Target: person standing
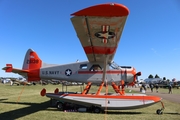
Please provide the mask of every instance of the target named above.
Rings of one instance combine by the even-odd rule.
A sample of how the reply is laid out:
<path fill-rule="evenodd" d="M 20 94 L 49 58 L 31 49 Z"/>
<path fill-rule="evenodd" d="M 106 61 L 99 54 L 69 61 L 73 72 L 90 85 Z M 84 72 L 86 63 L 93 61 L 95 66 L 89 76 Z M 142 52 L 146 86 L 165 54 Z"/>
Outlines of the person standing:
<path fill-rule="evenodd" d="M 13 81 L 11 79 L 10 81 L 10 85 L 12 86 L 13 85 Z"/>
<path fill-rule="evenodd" d="M 168 88 L 169 90 L 169 95 L 171 93 L 172 95 L 172 85 L 170 83 Z"/>
<path fill-rule="evenodd" d="M 153 87 L 154 87 L 152 83 L 150 83 L 150 86 L 149 84 L 151 91 L 152 93 L 153 91 Z"/>
<path fill-rule="evenodd" d="M 156 87 L 156 91 L 158 94 L 158 89 L 159 87 L 157 83 L 155 87 Z"/>

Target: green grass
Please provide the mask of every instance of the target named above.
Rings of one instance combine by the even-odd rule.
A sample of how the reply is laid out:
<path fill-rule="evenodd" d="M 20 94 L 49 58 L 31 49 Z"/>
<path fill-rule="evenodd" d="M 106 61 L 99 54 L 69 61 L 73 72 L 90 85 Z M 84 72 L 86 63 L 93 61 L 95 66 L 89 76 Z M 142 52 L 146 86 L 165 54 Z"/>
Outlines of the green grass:
<path fill-rule="evenodd" d="M 40 91 L 44 88 L 46 88 L 47 92 L 52 92 L 56 89 L 54 88 L 59 88 L 60 91 L 62 89 L 60 85 L 49 85 L 43 86 L 39 85 L 33 86 L 11 86 L 7 84 L 0 84 L 0 120 L 5 120 L 3 119 L 12 120 L 16 119 L 21 120 L 25 119 L 28 120 L 37 120 L 41 119 L 46 120 L 57 120 L 55 119 L 62 120 L 98 120 L 102 119 L 113 120 L 119 119 L 124 120 L 132 119 L 133 120 L 160 120 L 179 119 L 180 117 L 180 104 L 174 103 L 164 100 L 163 101 L 165 106 L 165 110 L 163 115 L 158 115 L 154 112 L 158 109 L 161 108 L 161 104 L 159 103 L 156 104 L 146 108 L 133 110 L 109 111 L 108 110 L 108 114 L 103 113 L 99 114 L 89 113 L 67 112 L 60 111 L 55 108 L 51 107 L 50 106 L 49 98 L 40 96 Z M 81 86 L 68 86 L 68 91 L 79 91 L 81 90 Z M 98 88 L 97 86 L 93 86 L 90 92 L 95 92 Z M 173 89 L 173 93 L 179 94 L 180 89 Z M 159 89 L 159 91 L 161 90 L 165 92 L 169 91 L 166 89 Z M 113 92 L 112 88 L 110 86 L 109 88 L 109 92 Z M 22 93 L 20 97 L 20 95 L 21 91 Z"/>
<path fill-rule="evenodd" d="M 169 92 L 168 88 L 160 88 L 158 91 L 162 93 L 168 93 Z M 175 88 L 172 88 L 173 95 L 174 94 L 179 94 L 180 96 L 180 87 L 179 89 Z M 154 90 L 156 90 L 155 88 Z"/>
<path fill-rule="evenodd" d="M 157 90 L 161 93 L 169 93 L 169 92 L 168 88 L 160 88 Z M 177 94 L 180 95 L 180 87 L 179 89 L 175 88 L 172 88 L 172 90 L 173 94 Z M 147 91 L 151 91 L 150 88 L 147 88 Z M 155 93 L 156 89 L 156 88 L 154 88 L 153 90 Z"/>

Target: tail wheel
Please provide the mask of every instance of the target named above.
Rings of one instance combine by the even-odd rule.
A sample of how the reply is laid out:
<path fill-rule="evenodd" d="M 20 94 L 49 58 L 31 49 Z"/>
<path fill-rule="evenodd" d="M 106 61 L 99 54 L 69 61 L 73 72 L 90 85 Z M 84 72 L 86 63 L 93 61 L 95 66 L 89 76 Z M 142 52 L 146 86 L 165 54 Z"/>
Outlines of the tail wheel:
<path fill-rule="evenodd" d="M 156 113 L 159 115 L 163 114 L 163 110 L 161 109 L 157 109 Z"/>
<path fill-rule="evenodd" d="M 57 102 L 57 107 L 59 110 L 63 110 L 63 103 L 59 102 L 58 104 Z"/>
<path fill-rule="evenodd" d="M 95 112 L 93 113 L 100 113 L 101 111 L 102 110 L 98 107 L 95 107 L 93 111 Z"/>

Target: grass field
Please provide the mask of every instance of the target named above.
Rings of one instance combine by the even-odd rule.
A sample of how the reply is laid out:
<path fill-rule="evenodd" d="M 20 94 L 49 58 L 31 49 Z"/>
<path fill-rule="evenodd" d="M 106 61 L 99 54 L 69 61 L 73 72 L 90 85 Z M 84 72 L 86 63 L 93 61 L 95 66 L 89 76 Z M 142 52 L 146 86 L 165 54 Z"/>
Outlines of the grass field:
<path fill-rule="evenodd" d="M 55 108 L 51 107 L 50 106 L 49 98 L 40 96 L 40 92 L 42 88 L 46 88 L 47 92 L 52 92 L 56 89 L 54 88 L 59 88 L 61 91 L 61 85 L 49 85 L 43 86 L 39 85 L 31 86 L 11 86 L 8 84 L 1 84 L 0 82 L 0 120 L 12 120 L 16 119 L 21 120 L 27 119 L 25 120 L 37 120 L 41 119 L 46 120 L 57 120 L 55 119 L 62 120 L 102 120 L 100 119 L 114 120 L 118 119 L 125 120 L 130 120 L 128 119 L 137 120 L 169 120 L 180 119 L 180 104 L 170 102 L 166 100 L 163 100 L 165 106 L 165 110 L 163 115 L 158 115 L 155 113 L 157 109 L 161 108 L 161 104 L 159 103 L 156 104 L 146 108 L 138 109 L 134 110 L 108 111 L 107 114 L 103 113 L 99 114 L 89 113 L 67 112 L 60 111 Z M 68 86 L 68 91 L 80 91 L 82 87 L 78 86 Z M 174 94 L 180 94 L 180 89 L 173 89 Z M 91 90 L 90 92 L 94 92 L 99 88 L 96 86 L 94 86 Z M 166 89 L 158 89 L 165 92 L 169 91 Z M 109 91 L 114 91 L 111 89 L 109 89 Z"/>

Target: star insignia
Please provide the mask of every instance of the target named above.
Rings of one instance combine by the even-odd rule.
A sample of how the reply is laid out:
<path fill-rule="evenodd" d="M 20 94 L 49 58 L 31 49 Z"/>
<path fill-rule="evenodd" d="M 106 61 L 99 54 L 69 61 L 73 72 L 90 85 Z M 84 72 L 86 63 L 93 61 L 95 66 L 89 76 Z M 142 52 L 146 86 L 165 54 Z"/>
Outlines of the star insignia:
<path fill-rule="evenodd" d="M 110 26 L 106 25 L 102 25 L 104 26 L 101 26 L 101 31 L 100 32 L 96 32 L 95 35 L 97 37 L 103 40 L 101 41 L 104 43 L 108 43 L 109 39 L 111 39 L 115 37 L 115 33 L 110 31 Z"/>
<path fill-rule="evenodd" d="M 95 34 L 98 38 L 105 39 L 110 39 L 114 37 L 116 35 L 112 32 L 99 32 Z"/>
<path fill-rule="evenodd" d="M 70 76 L 72 74 L 72 70 L 68 69 L 65 71 L 65 75 L 68 76 Z"/>

